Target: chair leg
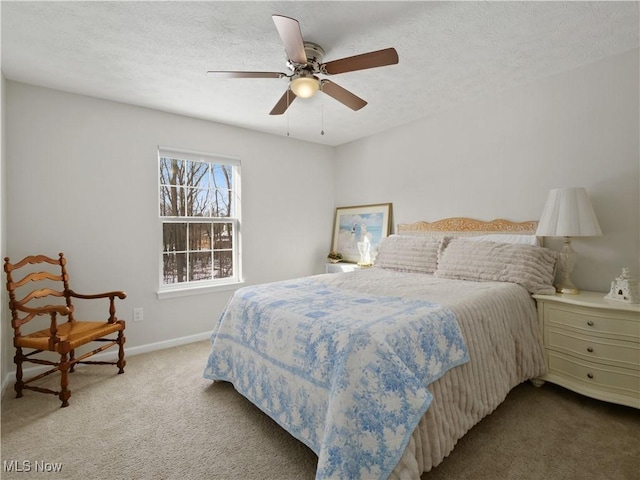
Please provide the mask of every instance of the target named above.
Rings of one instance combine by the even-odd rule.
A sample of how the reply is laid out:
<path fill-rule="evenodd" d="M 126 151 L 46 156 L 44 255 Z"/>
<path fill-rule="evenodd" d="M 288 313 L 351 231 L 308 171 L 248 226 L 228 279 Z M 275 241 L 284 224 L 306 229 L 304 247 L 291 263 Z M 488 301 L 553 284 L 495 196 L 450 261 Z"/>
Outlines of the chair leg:
<path fill-rule="evenodd" d="M 16 354 L 14 358 L 14 361 L 16 365 L 16 381 L 14 387 L 16 394 L 16 398 L 20 398 L 24 395 L 22 391 L 24 386 L 23 379 L 23 371 L 22 367 L 24 356 L 21 348 L 17 346 L 16 350 Z"/>
<path fill-rule="evenodd" d="M 75 369 L 75 350 L 73 349 L 71 350 L 70 351 L 70 364 L 69 373 L 73 373 Z"/>
<path fill-rule="evenodd" d="M 117 367 L 119 368 L 118 374 L 124 373 L 124 369 L 126 362 L 124 356 L 124 346 L 126 339 L 123 330 L 118 331 L 117 341 L 119 348 Z"/>
<path fill-rule="evenodd" d="M 68 373 L 70 365 L 68 354 L 67 352 L 61 354 L 61 360 L 59 366 L 61 374 L 61 389 L 59 394 L 59 398 L 62 402 L 61 408 L 67 407 L 70 403 L 68 401 L 71 395 L 71 392 L 68 388 Z"/>

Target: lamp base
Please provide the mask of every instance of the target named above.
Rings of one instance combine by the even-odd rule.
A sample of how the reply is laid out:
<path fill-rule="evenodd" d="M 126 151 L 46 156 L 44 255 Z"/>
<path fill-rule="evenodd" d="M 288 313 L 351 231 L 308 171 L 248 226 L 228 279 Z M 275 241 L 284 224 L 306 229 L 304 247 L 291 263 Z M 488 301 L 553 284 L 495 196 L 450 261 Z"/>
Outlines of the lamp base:
<path fill-rule="evenodd" d="M 560 277 L 560 281 L 556 286 L 557 293 L 573 295 L 579 294 L 579 290 L 573 283 L 571 279 L 571 274 L 575 265 L 576 257 L 575 251 L 573 250 L 570 237 L 564 237 L 564 244 L 562 249 L 558 255 L 558 265 Z"/>
<path fill-rule="evenodd" d="M 574 287 L 563 287 L 559 285 L 556 288 L 557 293 L 573 295 L 576 295 L 580 293 L 580 290 Z"/>

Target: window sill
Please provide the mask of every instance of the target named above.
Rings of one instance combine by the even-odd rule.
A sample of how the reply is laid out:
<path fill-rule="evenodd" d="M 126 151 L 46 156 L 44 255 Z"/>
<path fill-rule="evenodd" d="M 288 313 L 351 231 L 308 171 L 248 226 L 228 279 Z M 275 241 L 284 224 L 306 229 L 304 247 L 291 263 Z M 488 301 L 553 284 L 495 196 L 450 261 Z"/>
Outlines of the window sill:
<path fill-rule="evenodd" d="M 228 283 L 216 285 L 186 286 L 175 288 L 165 288 L 157 291 L 157 295 L 158 299 L 164 299 L 203 294 L 226 291 L 235 290 L 244 285 L 244 281 L 239 281 L 234 283 Z"/>

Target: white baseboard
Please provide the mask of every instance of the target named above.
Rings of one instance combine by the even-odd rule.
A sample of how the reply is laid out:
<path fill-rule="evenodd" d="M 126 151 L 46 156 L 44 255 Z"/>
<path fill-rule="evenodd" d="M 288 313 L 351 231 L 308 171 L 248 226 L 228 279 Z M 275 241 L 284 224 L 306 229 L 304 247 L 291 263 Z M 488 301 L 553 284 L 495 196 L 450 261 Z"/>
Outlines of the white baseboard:
<path fill-rule="evenodd" d="M 212 332 L 204 332 L 202 333 L 178 338 L 130 348 L 126 347 L 125 352 L 127 357 L 143 354 L 192 343 L 209 339 L 211 336 Z M 90 360 L 99 361 L 111 361 L 117 359 L 117 348 L 114 347 L 104 352 L 94 355 Z M 11 384 L 15 383 L 16 373 L 14 370 L 7 373 L 2 383 L 1 393 L 3 397 L 7 387 Z M 26 368 L 23 371 L 25 376 L 33 376 L 46 371 L 49 367 L 43 366 Z"/>

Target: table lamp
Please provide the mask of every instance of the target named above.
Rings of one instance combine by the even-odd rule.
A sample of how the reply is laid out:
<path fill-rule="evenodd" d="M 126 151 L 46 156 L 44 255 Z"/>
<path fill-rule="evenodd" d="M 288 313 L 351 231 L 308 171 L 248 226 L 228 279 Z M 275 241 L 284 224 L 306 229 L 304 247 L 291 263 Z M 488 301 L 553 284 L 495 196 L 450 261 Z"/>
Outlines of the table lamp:
<path fill-rule="evenodd" d="M 571 245 L 571 237 L 601 236 L 602 232 L 585 188 L 579 187 L 572 188 L 560 188 L 550 190 L 542 213 L 539 221 L 536 236 L 564 237 L 564 245 L 558 256 L 558 266 L 560 279 L 556 287 L 557 292 L 565 294 L 576 294 L 580 293 L 571 280 L 571 276 L 576 260 L 576 255 Z"/>

